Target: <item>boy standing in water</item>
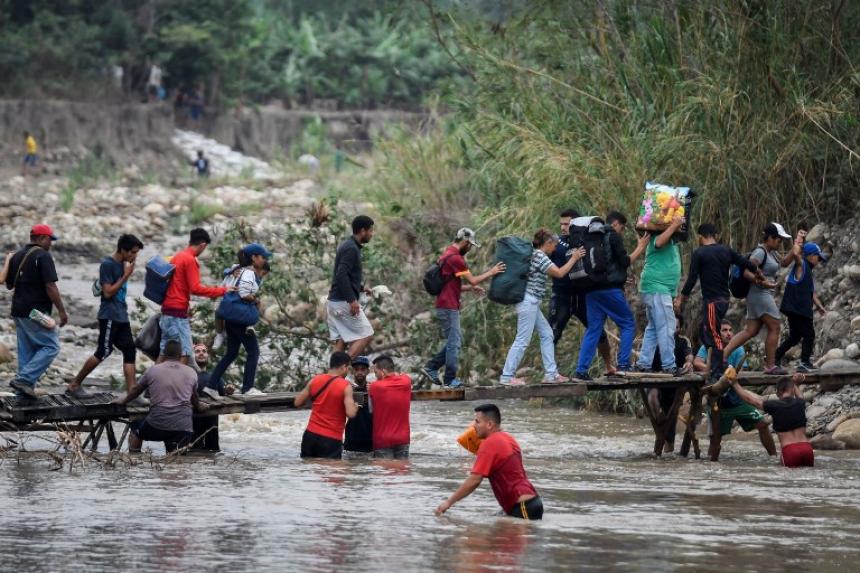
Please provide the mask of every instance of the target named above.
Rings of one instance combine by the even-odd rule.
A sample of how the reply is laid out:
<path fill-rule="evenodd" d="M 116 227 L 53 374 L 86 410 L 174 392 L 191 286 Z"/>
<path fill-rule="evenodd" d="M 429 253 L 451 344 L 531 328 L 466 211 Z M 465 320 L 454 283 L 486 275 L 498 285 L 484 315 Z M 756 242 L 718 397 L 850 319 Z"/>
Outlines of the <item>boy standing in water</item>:
<path fill-rule="evenodd" d="M 789 325 L 789 335 L 776 350 L 775 358 L 778 366 L 789 349 L 801 342 L 801 359 L 797 368 L 797 372 L 808 372 L 816 370 L 811 361 L 815 337 L 813 321 L 813 305 L 822 315 L 828 311 L 821 302 L 815 290 L 813 270 L 821 261 L 826 262 L 828 258 L 816 243 L 809 242 L 803 245 L 796 245 L 790 256 L 796 260 L 787 280 L 780 308 L 781 313 L 787 317 Z"/>

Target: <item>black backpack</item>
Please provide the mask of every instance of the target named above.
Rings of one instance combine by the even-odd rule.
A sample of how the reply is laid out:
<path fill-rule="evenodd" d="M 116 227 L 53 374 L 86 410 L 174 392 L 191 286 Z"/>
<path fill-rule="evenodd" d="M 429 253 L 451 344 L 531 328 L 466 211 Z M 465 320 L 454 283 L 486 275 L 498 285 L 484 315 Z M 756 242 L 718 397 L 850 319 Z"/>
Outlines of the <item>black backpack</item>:
<path fill-rule="evenodd" d="M 431 295 L 438 296 L 442 291 L 445 285 L 451 278 L 446 279 L 443 275 L 442 271 L 445 261 L 454 254 L 442 257 L 430 265 L 425 271 L 423 279 L 423 284 L 426 292 Z"/>
<path fill-rule="evenodd" d="M 571 221 L 570 228 L 570 249 L 574 250 L 581 247 L 585 248 L 586 254 L 581 260 L 574 264 L 569 276 L 575 288 L 587 288 L 599 283 L 605 278 L 609 265 L 609 256 L 607 250 L 607 234 L 604 221 L 598 217 L 579 217 Z"/>
<path fill-rule="evenodd" d="M 743 273 L 744 269 L 736 265 L 732 265 L 730 273 L 729 286 L 729 290 L 734 298 L 744 299 L 748 296 L 752 283 L 745 278 Z M 747 259 L 757 250 L 762 247 L 757 247 L 747 255 Z M 765 257 L 768 255 L 765 251 Z"/>

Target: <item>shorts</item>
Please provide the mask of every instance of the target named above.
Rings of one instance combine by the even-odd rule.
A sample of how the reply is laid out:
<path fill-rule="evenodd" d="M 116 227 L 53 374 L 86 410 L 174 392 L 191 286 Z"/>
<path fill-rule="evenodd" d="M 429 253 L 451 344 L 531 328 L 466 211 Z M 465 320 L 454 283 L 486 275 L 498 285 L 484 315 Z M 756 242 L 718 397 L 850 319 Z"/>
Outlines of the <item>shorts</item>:
<path fill-rule="evenodd" d="M 404 444 L 386 448 L 375 449 L 373 452 L 373 457 L 383 459 L 408 459 L 409 455 L 409 444 Z"/>
<path fill-rule="evenodd" d="M 34 166 L 36 165 L 38 158 L 39 157 L 35 154 L 28 154 L 30 153 L 24 155 L 23 161 L 23 165 Z"/>
<path fill-rule="evenodd" d="M 340 340 L 346 343 L 370 337 L 374 334 L 374 331 L 362 308 L 357 315 L 353 316 L 350 312 L 349 303 L 342 301 L 335 301 L 327 300 L 326 305 L 327 323 L 329 328 L 330 340 L 335 341 Z"/>
<path fill-rule="evenodd" d="M 113 351 L 114 346 L 123 353 L 123 364 L 135 364 L 136 360 L 136 350 L 131 330 L 130 323 L 104 319 L 99 319 L 99 334 L 97 346 L 94 356 L 101 361 L 105 360 Z"/>
<path fill-rule="evenodd" d="M 814 455 L 812 445 L 808 442 L 797 442 L 799 443 L 790 444 L 783 447 L 781 453 L 781 457 L 782 465 L 789 468 L 806 467 L 814 467 Z"/>
<path fill-rule="evenodd" d="M 163 353 L 167 341 L 172 340 L 177 340 L 181 342 L 183 356 L 194 356 L 190 323 L 190 319 L 170 316 L 162 315 L 159 321 L 161 332 L 160 351 Z"/>
<path fill-rule="evenodd" d="M 193 433 L 184 431 L 172 430 L 164 430 L 151 426 L 144 417 L 144 419 L 132 424 L 131 429 L 132 433 L 143 441 L 159 441 L 163 442 L 167 452 L 171 452 L 175 450 L 186 446 L 192 441 Z"/>
<path fill-rule="evenodd" d="M 748 432 L 755 429 L 756 425 L 764 419 L 763 414 L 751 405 L 747 404 L 743 404 L 733 407 L 720 409 L 720 427 L 721 435 L 727 435 L 731 433 L 733 422 L 737 421 L 744 431 Z"/>
<path fill-rule="evenodd" d="M 543 506 L 541 497 L 537 496 L 529 500 L 515 504 L 508 513 L 510 516 L 527 520 L 541 520 L 543 513 Z"/>
<path fill-rule="evenodd" d="M 342 441 L 337 440 L 314 433 L 306 430 L 303 435 L 301 445 L 301 458 L 312 458 L 341 459 L 342 455 L 343 445 Z"/>

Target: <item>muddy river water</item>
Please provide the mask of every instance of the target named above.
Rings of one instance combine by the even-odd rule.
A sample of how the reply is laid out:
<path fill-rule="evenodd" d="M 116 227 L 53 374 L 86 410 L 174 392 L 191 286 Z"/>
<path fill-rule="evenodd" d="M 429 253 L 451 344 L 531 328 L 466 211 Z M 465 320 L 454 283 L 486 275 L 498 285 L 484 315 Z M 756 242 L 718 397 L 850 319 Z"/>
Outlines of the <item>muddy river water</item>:
<path fill-rule="evenodd" d="M 527 523 L 500 516 L 488 483 L 439 519 L 432 510 L 453 491 L 469 470 L 472 457 L 454 441 L 472 417 L 470 403 L 415 403 L 412 410 L 412 456 L 408 463 L 362 460 L 311 462 L 299 460 L 299 443 L 308 412 L 225 418 L 221 426 L 221 455 L 189 456 L 158 469 L 148 465 L 51 471 L 53 463 L 38 454 L 0 459 L 0 571 L 323 571 L 698 571 L 857 571 L 860 560 L 860 456 L 850 452 L 818 452 L 815 469 L 785 470 L 769 459 L 754 436 L 733 436 L 725 441 L 721 463 L 646 456 L 653 443 L 645 421 L 511 401 L 501 403 L 504 427 L 520 441 L 528 474 L 545 500 L 545 520 Z"/>

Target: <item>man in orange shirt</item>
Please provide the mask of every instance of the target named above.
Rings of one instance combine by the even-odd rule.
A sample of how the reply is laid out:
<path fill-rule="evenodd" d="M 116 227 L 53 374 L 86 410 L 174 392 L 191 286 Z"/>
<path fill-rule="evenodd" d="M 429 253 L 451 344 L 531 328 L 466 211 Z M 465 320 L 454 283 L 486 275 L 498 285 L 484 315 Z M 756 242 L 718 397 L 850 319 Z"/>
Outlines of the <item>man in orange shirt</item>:
<path fill-rule="evenodd" d="M 201 228 L 194 228 L 190 234 L 189 246 L 172 257 L 171 262 L 175 268 L 161 308 L 162 316 L 159 323 L 161 330 L 161 351 L 163 352 L 166 342 L 171 339 L 180 341 L 182 346 L 182 363 L 188 365 L 193 354 L 193 346 L 189 314 L 191 294 L 211 298 L 218 298 L 231 291 L 235 291 L 237 287 L 215 287 L 202 285 L 200 281 L 200 271 L 197 259 L 206 249 L 212 241 L 207 231 Z"/>
<path fill-rule="evenodd" d="M 457 502 L 471 494 L 481 483 L 485 476 L 489 479 L 495 497 L 507 515 L 528 520 L 542 519 L 543 511 L 543 504 L 534 487 L 528 479 L 523 465 L 520 447 L 512 436 L 501 429 L 501 413 L 495 404 L 485 404 L 475 408 L 475 418 L 473 424 L 477 434 L 482 441 L 478 449 L 477 457 L 469 476 L 461 486 L 444 502 L 438 506 L 435 512 L 437 516 L 441 515 Z"/>
<path fill-rule="evenodd" d="M 412 381 L 408 375 L 396 372 L 392 358 L 386 355 L 381 355 L 373 360 L 373 371 L 377 379 L 368 386 L 368 393 L 373 421 L 372 439 L 373 443 L 373 457 L 380 458 L 406 459 L 409 455 L 410 433 L 410 424 L 409 420 L 412 390 Z"/>
<path fill-rule="evenodd" d="M 335 352 L 331 355 L 327 374 L 316 375 L 296 397 L 294 402 L 295 408 L 300 408 L 307 404 L 311 405 L 311 413 L 307 428 L 303 435 L 301 449 L 301 458 L 318 458 L 341 459 L 342 455 L 344 430 L 346 419 L 355 417 L 359 407 L 354 401 L 352 386 L 345 378 L 350 366 L 351 358 L 347 352 Z"/>

